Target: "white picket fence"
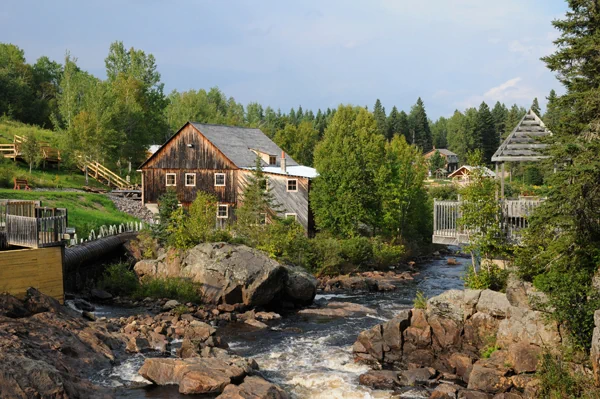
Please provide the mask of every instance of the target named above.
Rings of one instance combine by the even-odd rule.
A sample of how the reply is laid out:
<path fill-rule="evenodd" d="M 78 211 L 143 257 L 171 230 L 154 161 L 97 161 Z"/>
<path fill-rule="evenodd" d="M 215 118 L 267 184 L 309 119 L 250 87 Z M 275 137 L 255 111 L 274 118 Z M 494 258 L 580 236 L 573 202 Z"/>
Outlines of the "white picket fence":
<path fill-rule="evenodd" d="M 69 241 L 69 246 L 72 246 L 99 239 L 104 237 L 117 235 L 118 234 L 130 232 L 138 232 L 145 228 L 146 224 L 140 221 L 141 222 L 128 222 L 117 225 L 101 226 L 98 230 L 97 234 L 95 230 L 91 230 L 87 239 L 79 238 L 76 233 Z"/>

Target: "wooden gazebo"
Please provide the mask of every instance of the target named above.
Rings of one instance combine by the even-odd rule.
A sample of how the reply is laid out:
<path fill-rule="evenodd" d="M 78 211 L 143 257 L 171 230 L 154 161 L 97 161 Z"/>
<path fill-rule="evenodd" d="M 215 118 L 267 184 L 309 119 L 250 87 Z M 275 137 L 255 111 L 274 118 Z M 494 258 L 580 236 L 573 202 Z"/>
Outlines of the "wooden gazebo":
<path fill-rule="evenodd" d="M 536 161 L 549 157 L 542 152 L 549 144 L 541 142 L 540 138 L 551 136 L 552 132 L 548 130 L 538 115 L 530 109 L 523 117 L 519 123 L 504 141 L 493 155 L 491 160 L 495 163 L 496 169 L 496 176 L 500 178 L 501 186 L 501 198 L 504 198 L 505 162 L 511 162 Z M 497 173 L 500 165 L 501 172 Z"/>

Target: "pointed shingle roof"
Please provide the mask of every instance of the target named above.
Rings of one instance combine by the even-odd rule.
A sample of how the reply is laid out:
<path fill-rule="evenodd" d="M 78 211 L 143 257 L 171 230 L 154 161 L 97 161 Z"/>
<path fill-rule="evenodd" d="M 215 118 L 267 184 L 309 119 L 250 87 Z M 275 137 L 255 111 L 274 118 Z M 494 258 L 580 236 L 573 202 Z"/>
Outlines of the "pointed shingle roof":
<path fill-rule="evenodd" d="M 551 136 L 552 132 L 546 128 L 542 120 L 530 109 L 524 116 L 519 123 L 499 147 L 492 157 L 492 162 L 508 162 L 531 161 L 537 161 L 548 157 L 541 152 L 546 148 L 549 144 L 541 142 L 540 138 Z"/>

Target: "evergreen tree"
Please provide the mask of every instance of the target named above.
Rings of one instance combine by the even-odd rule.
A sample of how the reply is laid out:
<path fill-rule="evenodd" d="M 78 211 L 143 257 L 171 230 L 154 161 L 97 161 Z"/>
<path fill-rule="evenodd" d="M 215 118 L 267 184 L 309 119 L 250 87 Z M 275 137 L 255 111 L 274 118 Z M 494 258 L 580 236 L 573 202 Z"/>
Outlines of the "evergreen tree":
<path fill-rule="evenodd" d="M 431 128 L 433 145 L 434 148 L 447 148 L 447 118 L 441 117 L 434 123 L 430 124 Z"/>
<path fill-rule="evenodd" d="M 537 97 L 535 97 L 530 108 L 536 115 L 541 116 L 541 111 Z"/>
<path fill-rule="evenodd" d="M 552 157 L 544 166 L 547 171 L 560 164 L 557 173 L 550 174 L 547 200 L 537 209 L 534 217 L 529 218 L 529 226 L 523 248 L 518 252 L 517 263 L 522 277 L 533 281 L 535 287 L 547 293 L 553 317 L 570 332 L 573 344 L 589 350 L 594 327 L 593 312 L 600 307 L 599 294 L 593 284 L 600 257 L 600 142 L 600 61 L 596 51 L 600 46 L 600 9 L 596 1 L 568 0 L 569 9 L 563 19 L 553 21 L 553 26 L 562 33 L 555 42 L 555 52 L 542 59 L 566 88 L 566 93 L 557 100 L 561 111 L 557 123 L 553 125 L 552 145 L 549 152 Z"/>
<path fill-rule="evenodd" d="M 314 123 L 314 127 L 319 133 L 319 137 L 322 137 L 327 126 L 327 118 L 325 114 L 320 110 L 322 109 L 318 109 L 317 115 L 316 115 Z"/>
<path fill-rule="evenodd" d="M 547 98 L 548 102 L 546 112 L 543 116 L 543 120 L 545 125 L 547 126 L 549 130 L 553 131 L 558 125 L 560 118 L 560 110 L 558 102 L 558 97 L 554 89 L 552 89 L 549 94 Z"/>
<path fill-rule="evenodd" d="M 527 111 L 523 107 L 519 107 L 515 103 L 509 110 L 507 114 L 505 125 L 505 130 L 502 136 L 502 139 L 505 139 L 516 127 Z"/>
<path fill-rule="evenodd" d="M 410 128 L 409 127 L 408 116 L 405 111 L 400 111 L 398 125 L 398 131 L 393 133 L 396 134 L 403 135 L 408 143 L 412 143 L 411 139 L 412 139 L 411 135 L 409 133 Z"/>
<path fill-rule="evenodd" d="M 485 163 L 490 163 L 493 155 L 498 147 L 493 116 L 488 106 L 484 101 L 479 108 L 477 116 L 477 135 L 476 140 L 478 141 L 474 143 L 475 147 L 482 149 L 483 158 Z"/>
<path fill-rule="evenodd" d="M 266 220 L 277 218 L 277 212 L 281 207 L 276 201 L 267 182 L 267 178 L 264 174 L 260 157 L 257 155 L 255 166 L 252 173 L 247 178 L 241 198 L 242 205 L 236 210 L 236 219 L 237 221 L 235 229 L 239 236 L 246 240 L 249 245 L 254 246 L 261 242 L 261 237 L 266 229 Z"/>
<path fill-rule="evenodd" d="M 495 134 L 496 146 L 500 146 L 502 137 L 506 129 L 506 123 L 508 111 L 505 105 L 497 101 L 492 111 L 492 115 L 494 122 Z"/>
<path fill-rule="evenodd" d="M 373 114 L 376 122 L 378 131 L 382 136 L 387 137 L 389 136 L 387 132 L 387 122 L 385 109 L 378 98 L 374 106 Z"/>
<path fill-rule="evenodd" d="M 388 141 L 392 139 L 393 136 L 397 135 L 401 135 L 402 126 L 401 125 L 401 117 L 396 106 L 394 106 L 387 119 L 387 123 L 386 132 L 387 133 L 386 137 Z"/>
<path fill-rule="evenodd" d="M 411 109 L 411 111 L 408 117 L 409 127 L 409 134 L 414 137 L 414 140 L 411 136 L 411 143 L 420 147 L 424 151 L 429 151 L 432 147 L 432 141 L 429 123 L 422 99 L 419 97 L 416 104 Z"/>

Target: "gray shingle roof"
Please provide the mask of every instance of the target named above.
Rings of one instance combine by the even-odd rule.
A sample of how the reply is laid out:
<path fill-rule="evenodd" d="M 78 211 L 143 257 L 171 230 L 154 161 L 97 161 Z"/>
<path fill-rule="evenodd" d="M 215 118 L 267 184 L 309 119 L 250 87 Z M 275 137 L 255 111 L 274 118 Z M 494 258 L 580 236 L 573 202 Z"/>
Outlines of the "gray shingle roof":
<path fill-rule="evenodd" d="M 530 109 L 515 128 L 500 146 L 492 157 L 492 162 L 501 162 L 536 161 L 547 157 L 542 152 L 549 144 L 540 142 L 540 138 L 551 136 L 552 132 L 547 129 L 541 119 Z"/>
<path fill-rule="evenodd" d="M 204 124 L 192 122 L 190 123 L 197 129 L 230 160 L 239 168 L 251 167 L 255 166 L 256 158 L 256 154 L 251 150 L 256 150 L 277 157 L 277 165 L 280 164 L 282 149 L 259 129 L 208 124 Z M 299 164 L 286 153 L 286 164 L 289 166 L 296 166 Z"/>

